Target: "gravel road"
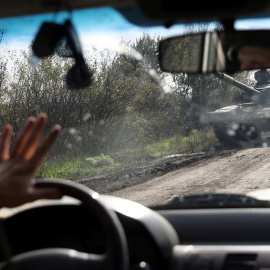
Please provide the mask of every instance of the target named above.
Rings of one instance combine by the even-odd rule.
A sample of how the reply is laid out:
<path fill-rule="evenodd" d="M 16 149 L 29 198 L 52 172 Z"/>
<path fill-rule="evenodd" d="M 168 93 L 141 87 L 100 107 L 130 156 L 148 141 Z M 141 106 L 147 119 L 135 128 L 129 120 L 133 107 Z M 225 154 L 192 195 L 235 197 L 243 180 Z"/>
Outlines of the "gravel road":
<path fill-rule="evenodd" d="M 109 194 L 129 199 L 148 206 L 163 204 L 172 201 L 176 196 L 203 193 L 245 193 L 259 189 L 270 187 L 270 148 L 253 148 L 241 150 L 225 150 L 207 151 L 182 155 L 175 155 L 149 161 L 111 174 L 85 179 L 78 181 L 83 184 L 102 194 Z"/>

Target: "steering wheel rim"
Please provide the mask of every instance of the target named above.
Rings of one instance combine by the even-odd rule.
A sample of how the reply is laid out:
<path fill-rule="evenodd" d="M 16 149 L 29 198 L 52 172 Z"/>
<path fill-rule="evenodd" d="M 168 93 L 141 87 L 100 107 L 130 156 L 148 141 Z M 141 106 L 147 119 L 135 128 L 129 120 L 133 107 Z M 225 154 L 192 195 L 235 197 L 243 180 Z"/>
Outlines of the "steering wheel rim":
<path fill-rule="evenodd" d="M 10 262 L 17 270 L 24 269 L 52 270 L 65 269 L 69 270 L 85 269 L 100 270 L 98 269 L 119 270 L 128 270 L 128 249 L 124 231 L 118 218 L 114 212 L 105 206 L 103 202 L 100 199 L 98 193 L 80 184 L 64 180 L 37 180 L 36 187 L 41 188 L 50 187 L 59 189 L 63 194 L 79 200 L 95 215 L 104 227 L 108 235 L 108 241 L 106 253 L 99 255 L 86 253 L 64 248 L 51 248 L 36 250 L 20 254 L 12 257 Z M 0 264 L 0 269 L 2 269 L 8 264 L 5 262 Z"/>

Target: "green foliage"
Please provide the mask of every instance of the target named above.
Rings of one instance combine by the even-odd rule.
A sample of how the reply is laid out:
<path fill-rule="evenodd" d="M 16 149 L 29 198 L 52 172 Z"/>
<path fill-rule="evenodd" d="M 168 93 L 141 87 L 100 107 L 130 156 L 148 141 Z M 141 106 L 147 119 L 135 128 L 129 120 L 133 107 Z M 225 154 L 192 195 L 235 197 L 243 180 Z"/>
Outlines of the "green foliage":
<path fill-rule="evenodd" d="M 22 52 L 21 57 L 13 56 L 14 68 L 8 79 L 9 84 L 5 83 L 0 89 L 0 99 L 2 103 L 0 117 L 0 124 L 11 123 L 16 134 L 27 117 L 36 115 L 40 112 L 46 112 L 49 117 L 48 130 L 54 123 L 59 123 L 63 129 L 56 143 L 50 152 L 49 158 L 39 172 L 40 176 L 74 179 L 91 175 L 120 166 L 111 157 L 115 158 L 116 153 L 155 156 L 160 156 L 198 150 L 205 147 L 216 145 L 217 141 L 211 130 L 207 130 L 201 118 L 202 112 L 206 114 L 212 110 L 232 103 L 235 91 L 230 85 L 226 85 L 215 77 L 183 74 L 166 74 L 157 69 L 158 61 L 156 54 L 158 43 L 162 37 L 154 37 L 144 34 L 133 42 L 127 42 L 124 54 L 107 51 L 100 51 L 93 49 L 91 55 L 86 54 L 87 61 L 93 73 L 93 85 L 79 91 L 72 91 L 67 89 L 65 81 L 67 71 L 74 64 L 72 60 L 54 56 L 41 60 L 35 67 L 29 63 L 30 51 Z M 163 91 L 169 82 L 171 86 L 170 91 Z M 185 56 L 184 45 L 182 54 Z"/>

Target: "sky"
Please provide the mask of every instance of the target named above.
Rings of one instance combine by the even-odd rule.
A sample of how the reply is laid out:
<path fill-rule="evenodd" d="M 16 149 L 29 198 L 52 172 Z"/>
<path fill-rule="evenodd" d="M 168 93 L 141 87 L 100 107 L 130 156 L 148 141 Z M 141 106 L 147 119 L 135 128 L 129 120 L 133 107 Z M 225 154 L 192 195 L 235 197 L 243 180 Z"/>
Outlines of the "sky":
<path fill-rule="evenodd" d="M 64 12 L 36 15 L 13 18 L 0 19 L 0 29 L 3 28 L 7 30 L 1 47 L 6 49 L 6 51 L 15 51 L 18 56 L 21 50 L 27 50 L 43 22 L 50 22 L 63 23 L 65 19 L 70 18 L 78 34 L 83 50 L 88 51 L 94 46 L 98 49 L 111 49 L 114 51 L 121 51 L 121 47 L 119 47 L 119 42 L 123 39 L 126 41 L 133 41 L 144 33 L 152 35 L 159 35 L 164 37 L 175 36 L 182 34 L 184 30 L 184 25 L 178 24 L 173 26 L 168 29 L 163 26 L 155 27 L 141 27 L 130 23 L 118 12 L 114 9 L 109 7 L 102 7 L 104 8 L 99 8 L 74 11 L 72 13 Z M 241 29 L 243 30 L 251 27 L 256 28 L 270 28 L 270 20 L 262 18 L 262 19 L 256 21 L 252 20 L 246 20 L 238 21 L 235 25 L 237 29 Z M 8 66 L 13 66 L 12 61 L 10 61 Z"/>
<path fill-rule="evenodd" d="M 109 46 L 113 39 L 119 41 L 123 37 L 127 40 L 133 40 L 144 32 L 155 35 L 160 35 L 165 37 L 178 35 L 183 33 L 184 25 L 175 25 L 168 29 L 164 27 L 143 27 L 136 26 L 127 21 L 122 15 L 112 8 L 108 7 L 100 8 L 73 11 L 72 14 L 66 12 L 53 13 L 28 16 L 23 16 L 15 18 L 0 19 L 0 28 L 7 29 L 4 42 L 9 46 L 13 48 L 27 48 L 43 22 L 45 21 L 62 23 L 65 19 L 70 17 L 79 35 L 83 47 L 86 48 L 91 44 L 99 43 L 100 46 L 103 42 L 104 47 Z M 255 28 L 270 28 L 270 20 L 263 18 L 259 20 L 245 20 L 239 21 L 235 24 L 238 29 L 248 29 L 251 25 Z M 105 37 L 108 37 L 108 31 L 110 34 L 110 38 L 106 41 Z"/>
<path fill-rule="evenodd" d="M 112 8 L 106 7 L 104 8 L 100 8 L 76 11 L 71 14 L 67 12 L 60 12 L 56 14 L 45 14 L 28 16 L 24 16 L 13 18 L 0 19 L 0 29 L 6 29 L 3 41 L 0 48 L 0 58 L 3 54 L 9 58 L 8 65 L 8 70 L 9 74 L 13 74 L 14 61 L 21 57 L 21 51 L 28 50 L 29 46 L 30 45 L 43 22 L 63 23 L 66 19 L 70 18 L 77 33 L 84 52 L 92 53 L 92 47 L 94 46 L 97 50 L 110 49 L 116 52 L 123 52 L 126 48 L 125 44 L 119 44 L 123 38 L 126 42 L 133 41 L 144 33 L 152 35 L 157 35 L 165 37 L 178 35 L 183 32 L 183 25 L 177 25 L 173 26 L 168 29 L 163 26 L 157 27 L 143 27 L 137 26 L 129 22 L 118 12 Z M 138 59 L 140 59 L 140 55 L 135 51 L 131 51 L 131 54 Z M 11 57 L 15 55 L 17 57 Z"/>
<path fill-rule="evenodd" d="M 100 8 L 76 11 L 74 11 L 71 15 L 67 12 L 60 12 L 57 14 L 46 14 L 30 16 L 25 16 L 14 18 L 0 19 L 0 28 L 3 28 L 7 30 L 4 40 L 4 43 L 11 48 L 22 49 L 27 48 L 33 39 L 39 28 L 44 21 L 62 23 L 71 16 L 71 20 L 78 34 L 83 47 L 86 49 L 91 44 L 106 47 L 110 47 L 113 42 L 117 40 L 118 43 L 122 37 L 127 40 L 133 40 L 144 32 L 149 34 L 165 36 L 170 35 L 176 35 L 181 34 L 183 30 L 183 26 L 175 26 L 168 30 L 164 27 L 147 27 L 143 28 L 132 24 L 125 20 L 123 16 L 112 8 L 106 7 L 108 8 Z M 110 37 L 108 37 L 108 32 L 110 33 Z"/>

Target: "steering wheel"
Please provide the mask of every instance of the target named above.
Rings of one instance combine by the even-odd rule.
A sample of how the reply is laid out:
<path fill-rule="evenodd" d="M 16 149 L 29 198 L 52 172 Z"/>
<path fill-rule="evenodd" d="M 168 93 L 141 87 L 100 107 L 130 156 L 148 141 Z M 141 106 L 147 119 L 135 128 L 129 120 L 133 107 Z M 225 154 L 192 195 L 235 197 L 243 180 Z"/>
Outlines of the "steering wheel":
<path fill-rule="evenodd" d="M 89 209 L 99 220 L 108 234 L 108 239 L 106 252 L 103 254 L 90 254 L 69 249 L 63 248 L 51 248 L 41 249 L 20 254 L 12 257 L 9 262 L 4 262 L 0 264 L 0 269 L 4 269 L 9 263 L 17 270 L 29 269 L 34 270 L 57 270 L 61 269 L 70 270 L 82 270 L 86 269 L 97 270 L 128 270 L 128 253 L 127 244 L 124 232 L 120 222 L 115 213 L 104 205 L 101 201 L 98 194 L 92 190 L 80 184 L 61 180 L 43 180 L 41 181 L 37 181 L 36 186 L 41 188 L 48 187 L 58 188 L 63 194 L 77 199 L 81 201 L 87 209 Z"/>

